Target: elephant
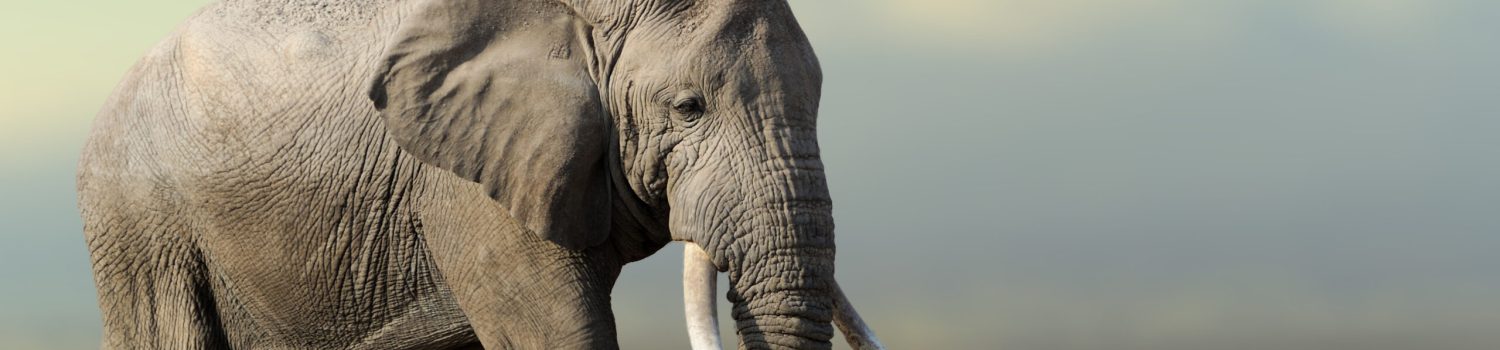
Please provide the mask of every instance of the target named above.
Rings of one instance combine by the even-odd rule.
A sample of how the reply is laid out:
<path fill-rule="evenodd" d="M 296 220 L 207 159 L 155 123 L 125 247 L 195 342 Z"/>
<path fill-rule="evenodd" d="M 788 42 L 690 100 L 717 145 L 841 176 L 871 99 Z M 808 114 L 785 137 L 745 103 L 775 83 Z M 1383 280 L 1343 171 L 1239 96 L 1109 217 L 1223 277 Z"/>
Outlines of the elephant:
<path fill-rule="evenodd" d="M 675 241 L 684 245 L 684 299 L 691 346 L 699 349 L 720 347 L 714 312 L 716 275 L 723 274 L 741 349 L 828 349 L 836 326 L 856 348 L 881 348 L 836 281 L 833 209 L 815 130 L 823 76 L 813 49 L 785 0 L 227 0 L 207 5 L 155 46 L 129 71 L 97 115 L 80 158 L 76 185 L 103 323 L 104 349 L 268 348 L 273 349 L 618 349 L 610 295 L 624 265 L 646 258 Z"/>

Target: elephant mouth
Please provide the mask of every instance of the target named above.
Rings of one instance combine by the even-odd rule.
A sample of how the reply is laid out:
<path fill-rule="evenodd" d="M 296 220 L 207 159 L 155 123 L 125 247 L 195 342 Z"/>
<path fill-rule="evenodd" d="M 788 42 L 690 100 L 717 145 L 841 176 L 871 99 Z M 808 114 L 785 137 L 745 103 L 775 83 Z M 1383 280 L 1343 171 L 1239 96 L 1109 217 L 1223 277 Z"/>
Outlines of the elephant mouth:
<path fill-rule="evenodd" d="M 707 253 L 697 243 L 685 242 L 683 280 L 685 315 L 691 346 L 693 350 L 723 349 L 717 321 L 717 269 L 712 263 Z M 874 333 L 862 319 L 838 284 L 834 281 L 832 290 L 834 305 L 833 322 L 843 335 L 850 346 L 855 349 L 885 349 Z"/>

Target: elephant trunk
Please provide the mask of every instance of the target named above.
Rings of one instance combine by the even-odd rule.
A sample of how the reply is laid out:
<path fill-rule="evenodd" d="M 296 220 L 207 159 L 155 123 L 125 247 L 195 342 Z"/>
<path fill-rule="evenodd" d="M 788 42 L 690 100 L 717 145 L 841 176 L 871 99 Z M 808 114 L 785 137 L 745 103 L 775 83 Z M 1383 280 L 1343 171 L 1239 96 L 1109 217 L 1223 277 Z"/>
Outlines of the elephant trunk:
<path fill-rule="evenodd" d="M 828 349 L 834 331 L 830 325 L 834 308 L 834 260 L 833 225 L 829 203 L 823 196 L 810 199 L 788 200 L 767 205 L 763 215 L 753 215 L 756 224 L 745 237 L 751 241 L 739 246 L 744 250 L 738 263 L 729 269 L 730 291 L 728 298 L 733 304 L 733 314 L 743 349 Z"/>
<path fill-rule="evenodd" d="M 707 163 L 697 174 L 737 174 L 731 182 L 721 176 L 686 176 L 671 184 L 673 232 L 683 240 L 701 246 L 716 267 L 728 273 L 729 285 L 727 298 L 733 305 L 731 314 L 743 349 L 830 349 L 838 297 L 834 264 L 835 250 L 832 205 L 811 125 L 768 129 L 767 152 L 759 159 L 735 158 L 756 154 L 750 152 L 719 157 L 738 161 Z M 703 290 L 689 291 L 692 300 L 702 300 Z M 701 338 L 696 344 L 712 344 L 711 339 Z M 697 328 L 708 327 L 699 321 Z"/>

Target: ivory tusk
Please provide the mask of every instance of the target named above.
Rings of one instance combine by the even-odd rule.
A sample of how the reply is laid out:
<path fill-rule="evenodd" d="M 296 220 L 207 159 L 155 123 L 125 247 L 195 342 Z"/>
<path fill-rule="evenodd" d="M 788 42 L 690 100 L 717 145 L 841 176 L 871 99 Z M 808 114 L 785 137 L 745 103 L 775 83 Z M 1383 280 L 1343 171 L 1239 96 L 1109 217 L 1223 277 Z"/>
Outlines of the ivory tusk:
<path fill-rule="evenodd" d="M 870 349 L 875 350 L 881 350 L 885 349 L 868 325 L 864 322 L 835 280 L 833 284 L 834 298 L 834 323 L 840 330 L 848 343 L 853 349 L 860 350 Z"/>
<path fill-rule="evenodd" d="M 706 252 L 696 243 L 685 242 L 683 280 L 683 286 L 686 322 L 692 350 L 722 349 L 717 320 L 717 271 Z"/>

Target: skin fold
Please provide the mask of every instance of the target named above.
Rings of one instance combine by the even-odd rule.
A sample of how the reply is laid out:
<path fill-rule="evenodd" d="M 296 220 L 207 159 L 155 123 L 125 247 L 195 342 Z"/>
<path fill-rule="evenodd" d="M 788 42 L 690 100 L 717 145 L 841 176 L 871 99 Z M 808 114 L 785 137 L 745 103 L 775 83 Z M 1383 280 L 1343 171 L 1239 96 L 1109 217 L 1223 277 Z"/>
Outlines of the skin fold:
<path fill-rule="evenodd" d="M 209 4 L 149 52 L 126 76 L 97 118 L 81 159 L 77 184 L 103 319 L 105 349 L 602 349 L 618 348 L 609 294 L 624 264 L 645 258 L 674 240 L 695 243 L 709 266 L 729 275 L 728 297 L 742 349 L 829 349 L 835 317 L 844 325 L 852 313 L 834 281 L 834 220 L 814 129 L 822 80 L 816 57 L 784 0 L 638 0 L 632 1 L 456 0 L 275 1 L 241 0 Z"/>

